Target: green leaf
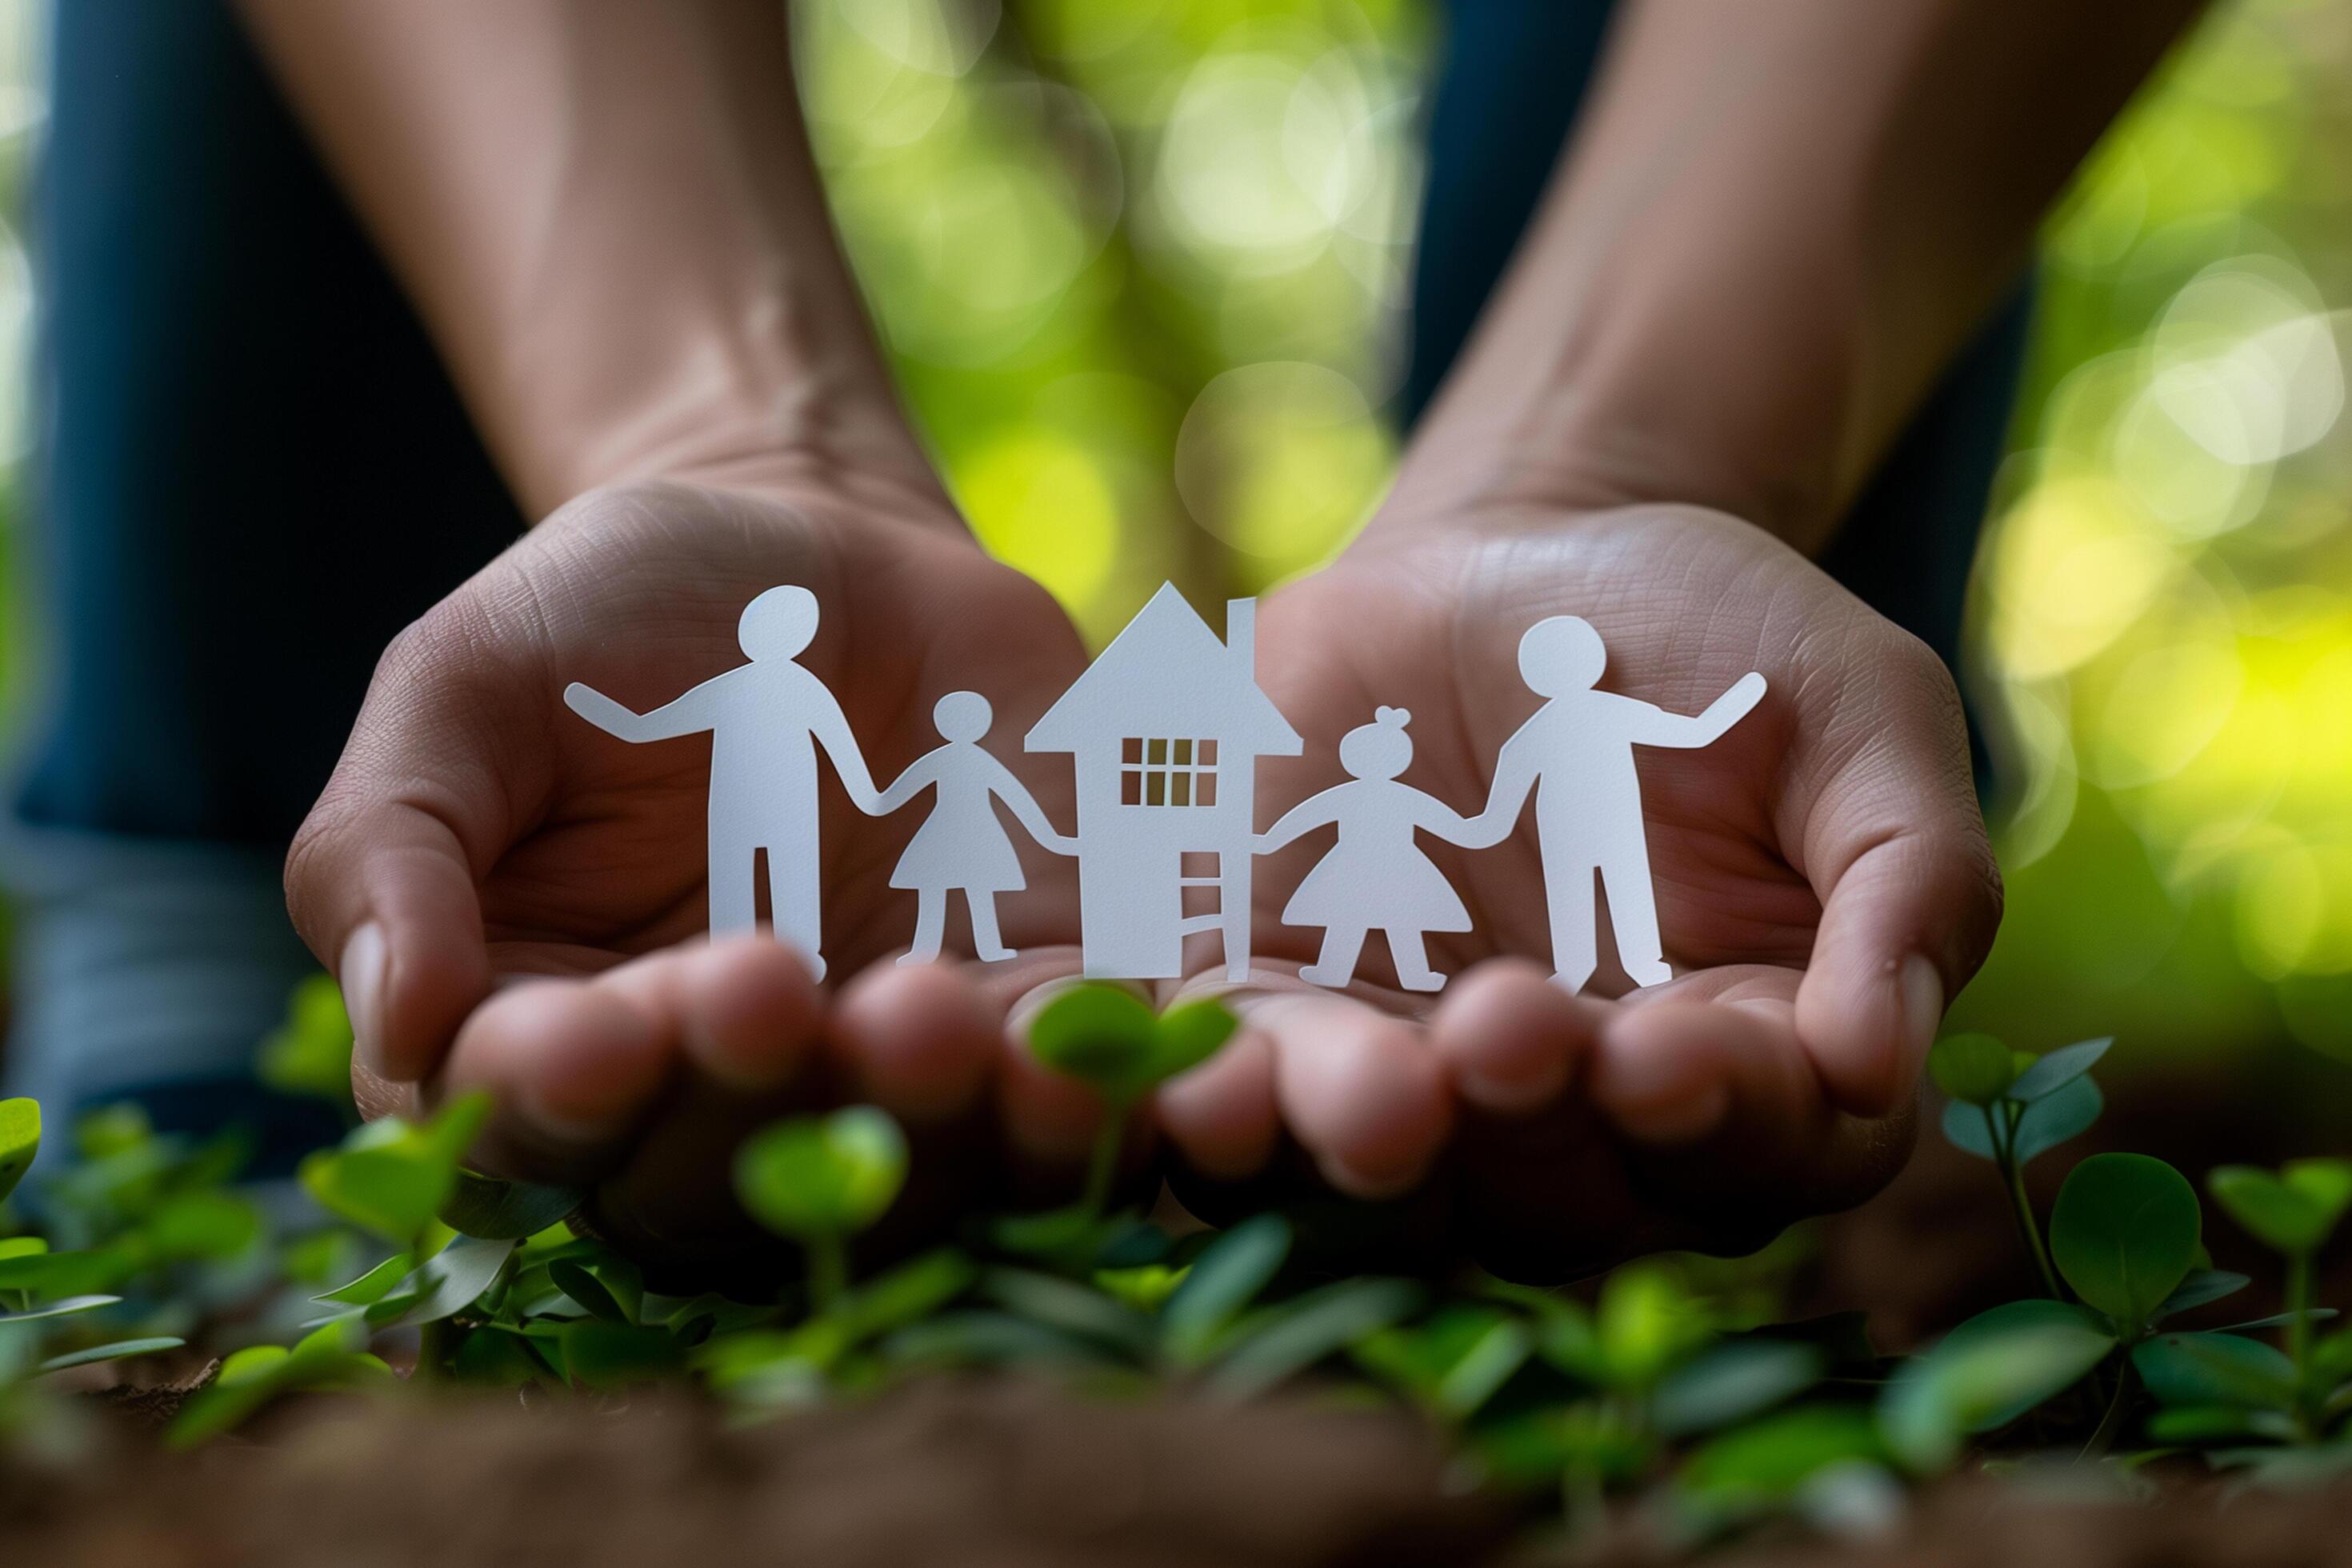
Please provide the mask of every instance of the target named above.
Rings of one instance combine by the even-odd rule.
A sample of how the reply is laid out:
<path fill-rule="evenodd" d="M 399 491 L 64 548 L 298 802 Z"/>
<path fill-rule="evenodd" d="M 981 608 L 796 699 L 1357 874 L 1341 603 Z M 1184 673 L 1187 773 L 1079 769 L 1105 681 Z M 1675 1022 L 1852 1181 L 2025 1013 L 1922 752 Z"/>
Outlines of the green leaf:
<path fill-rule="evenodd" d="M 366 1307 L 383 1300 L 411 1273 L 413 1263 L 407 1252 L 396 1252 L 362 1275 L 330 1291 L 311 1297 L 312 1301 L 326 1304 Z"/>
<path fill-rule="evenodd" d="M 1101 1365 L 1108 1361 L 1097 1342 L 1072 1335 L 1036 1321 L 997 1311 L 970 1310 L 944 1313 L 910 1325 L 892 1334 L 882 1348 L 892 1363 L 908 1370 L 998 1365 L 1057 1364 Z"/>
<path fill-rule="evenodd" d="M 823 1393 L 824 1374 L 848 1348 L 848 1341 L 835 1320 L 817 1320 L 793 1331 L 756 1330 L 718 1335 L 692 1353 L 690 1363 L 712 1390 L 740 1405 L 767 1406 L 798 1405 L 814 1402 Z"/>
<path fill-rule="evenodd" d="M 2330 1308 L 2315 1308 L 2305 1311 L 2284 1311 L 2261 1318 L 2216 1326 L 2205 1331 L 2222 1333 L 2240 1333 L 2286 1326 L 2304 1317 L 2315 1323 L 2338 1317 L 2337 1310 Z"/>
<path fill-rule="evenodd" d="M 549 1275 L 553 1283 L 588 1313 L 610 1322 L 634 1324 L 641 1320 L 644 1296 L 642 1272 L 638 1266 L 615 1252 L 592 1260 L 559 1259 L 549 1264 Z"/>
<path fill-rule="evenodd" d="M 1162 1337 L 1170 1356 L 1180 1364 L 1194 1364 L 1209 1354 L 1219 1334 L 1277 1274 L 1291 1249 L 1294 1236 L 1288 1222 L 1277 1214 L 1261 1214 L 1224 1230 L 1201 1252 L 1160 1315 Z"/>
<path fill-rule="evenodd" d="M 2156 1310 L 2154 1320 L 2158 1321 L 2225 1298 L 2243 1289 L 2251 1283 L 2250 1277 L 2240 1273 L 2205 1268 L 2190 1273 L 2174 1291 Z"/>
<path fill-rule="evenodd" d="M 1208 1060 L 1224 1046 L 1239 1026 L 1237 1018 L 1226 1005 L 1215 997 L 1203 997 L 1174 1005 L 1158 1018 L 1151 1071 L 1153 1084 L 1164 1082 Z"/>
<path fill-rule="evenodd" d="M 2104 1099 L 2095 1081 L 2084 1075 L 2026 1106 L 2016 1131 L 2016 1159 L 2021 1165 L 2083 1132 L 2096 1121 L 2104 1108 Z M 1981 1109 L 1956 1102 L 1946 1107 L 1942 1125 L 1947 1140 L 1965 1152 L 1989 1161 L 1995 1157 Z"/>
<path fill-rule="evenodd" d="M 390 1369 L 381 1360 L 358 1349 L 362 1334 L 356 1314 L 348 1314 L 303 1337 L 291 1350 L 273 1345 L 250 1346 L 228 1356 L 213 1382 L 189 1399 L 167 1430 L 166 1442 L 174 1448 L 189 1447 L 237 1425 L 283 1392 L 344 1387 L 391 1380 Z"/>
<path fill-rule="evenodd" d="M 528 1238 L 567 1219 L 584 1202 L 584 1189 L 507 1181 L 460 1169 L 451 1198 L 440 1209 L 438 1218 L 460 1234 L 484 1239 Z"/>
<path fill-rule="evenodd" d="M 2181 1282 L 2195 1262 L 2202 1219 L 2196 1194 L 2184 1177 L 2163 1161 L 2134 1153 L 2105 1153 L 2086 1158 L 2070 1173 L 2054 1205 L 2050 1222 L 2050 1247 L 2059 1271 L 2084 1302 L 2109 1315 L 2128 1336 L 2137 1333 Z"/>
<path fill-rule="evenodd" d="M 488 1118 L 491 1104 L 487 1095 L 476 1092 L 449 1102 L 428 1122 L 419 1125 L 389 1117 L 356 1129 L 336 1150 L 317 1152 L 303 1162 L 299 1173 L 304 1187 L 330 1212 L 398 1246 L 409 1245 L 433 1223 L 456 1187 L 459 1161 Z"/>
<path fill-rule="evenodd" d="M 1115 1105 L 1131 1103 L 1152 1086 L 1160 1047 L 1159 1022 L 1149 1003 L 1122 987 L 1087 982 L 1071 987 L 1051 1000 L 1032 1022 L 1029 1038 L 1031 1052 L 1049 1069 L 1089 1085 Z"/>
<path fill-rule="evenodd" d="M 1424 1324 L 1380 1330 L 1355 1342 L 1348 1349 L 1359 1364 L 1398 1389 L 1437 1417 L 1458 1422 L 1472 1416 L 1525 1364 L 1532 1351 L 1530 1331 L 1525 1322 L 1497 1307 L 1478 1303 L 1455 1303 L 1439 1308 Z"/>
<path fill-rule="evenodd" d="M 1696 1352 L 1714 1336 L 1706 1313 L 1671 1270 L 1653 1263 L 1636 1262 L 1616 1269 L 1602 1285 L 1594 1321 L 1600 1354 L 1610 1385 L 1623 1389 L 1645 1389 Z"/>
<path fill-rule="evenodd" d="M 548 1383 L 552 1373 L 526 1335 L 495 1325 L 481 1325 L 467 1331 L 458 1344 L 450 1362 L 453 1373 L 461 1382 L 505 1389 Z"/>
<path fill-rule="evenodd" d="M 748 1213 L 772 1232 L 798 1241 L 853 1235 L 869 1226 L 886 1212 L 906 1181 L 908 1155 L 904 1135 L 887 1113 L 871 1107 L 851 1107 L 821 1118 L 801 1118 L 772 1126 L 748 1139 L 738 1152 L 735 1166 L 736 1190 Z"/>
<path fill-rule="evenodd" d="M 2242 1228 L 2270 1247 L 2291 1257 L 2310 1254 L 2325 1243 L 2352 1201 L 2352 1163 L 2330 1160 L 2295 1162 L 2275 1173 L 2246 1166 L 2223 1166 L 2208 1173 L 2208 1190 Z"/>
<path fill-rule="evenodd" d="M 1695 1452 L 1676 1477 L 1679 1487 L 1718 1504 L 1733 1500 L 1768 1501 L 1789 1497 L 1816 1474 L 1835 1465 L 1885 1462 L 1885 1446 L 1866 1411 L 1849 1405 L 1821 1405 L 1793 1409 L 1717 1437 Z"/>
<path fill-rule="evenodd" d="M 1087 1286 L 1034 1271 L 999 1267 L 986 1270 L 979 1279 L 982 1293 L 1013 1313 L 1066 1333 L 1093 1339 L 1129 1355 L 1140 1358 L 1149 1353 L 1152 1337 L 1150 1321 Z"/>
<path fill-rule="evenodd" d="M 352 1034 L 339 986 L 331 977 L 322 973 L 307 977 L 293 989 L 286 1020 L 261 1041 L 257 1057 L 256 1072 L 265 1084 L 284 1093 L 324 1099 L 341 1106 L 350 1106 Z"/>
<path fill-rule="evenodd" d="M 186 1341 L 176 1337 L 160 1336 L 124 1341 L 91 1347 L 51 1357 L 37 1365 L 36 1373 L 47 1373 L 79 1366 L 157 1352 L 182 1347 Z"/>
<path fill-rule="evenodd" d="M 1403 1320 L 1421 1306 L 1423 1291 L 1411 1281 L 1381 1279 L 1345 1279 L 1305 1294 L 1245 1321 L 1234 1348 L 1228 1352 L 1207 1381 L 1213 1393 L 1233 1399 L 1253 1398 L 1343 1349 L 1356 1340 Z"/>
<path fill-rule="evenodd" d="M 66 1252 L 28 1251 L 0 1258 L 0 1290 L 26 1291 L 41 1296 L 62 1297 L 100 1293 L 121 1281 L 135 1269 L 128 1254 L 113 1247 Z"/>
<path fill-rule="evenodd" d="M 563 1324 L 555 1337 L 567 1379 L 588 1389 L 611 1392 L 657 1380 L 684 1367 L 687 1350 L 665 1329 L 627 1325 L 588 1317 Z"/>
<path fill-rule="evenodd" d="M 1998 1040 L 1982 1034 L 1958 1034 L 1938 1041 L 1930 1051 L 1927 1068 L 1939 1089 L 1952 1101 L 1973 1107 L 1987 1106 L 2000 1097 L 2011 1083 L 2014 1072 L 2011 1050 Z"/>
<path fill-rule="evenodd" d="M 2018 1075 L 2007 1092 L 2008 1099 L 2029 1103 L 2043 1099 L 2078 1079 L 2101 1059 L 2113 1044 L 2112 1037 L 2101 1037 L 2061 1047 L 2041 1057 Z"/>
<path fill-rule="evenodd" d="M 372 1326 L 380 1329 L 420 1325 L 445 1320 L 471 1306 L 494 1284 L 517 1245 L 514 1240 L 458 1237 L 425 1264 L 401 1290 L 378 1302 L 369 1315 Z M 382 1311 L 394 1300 L 413 1293 L 414 1298 L 394 1313 Z"/>
<path fill-rule="evenodd" d="M 75 1315 L 120 1303 L 121 1297 L 101 1294 L 71 1297 L 10 1313 L 0 1313 L 0 1326 L 16 1323 Z"/>
<path fill-rule="evenodd" d="M 2198 1444 L 2266 1436 L 2281 1440 L 2292 1439 L 2293 1422 L 2274 1412 L 2233 1405 L 2219 1406 L 2183 1405 L 2165 1407 L 2150 1413 L 2142 1426 L 2147 1439 L 2159 1444 Z"/>
<path fill-rule="evenodd" d="M 25 1175 L 37 1153 L 41 1138 L 41 1119 L 38 1104 L 28 1098 L 0 1100 L 0 1201 L 5 1201 Z"/>
<path fill-rule="evenodd" d="M 1891 1449 L 1921 1474 L 1939 1470 L 1956 1457 L 1964 1436 L 2002 1426 L 2077 1383 L 2113 1351 L 2117 1342 L 2108 1325 L 2084 1308 L 2041 1298 L 2003 1304 L 1968 1320 L 1925 1352 L 1906 1362 L 1882 1390 L 1878 1415 Z"/>
<path fill-rule="evenodd" d="M 144 1226 L 145 1238 L 159 1260 L 228 1258 L 244 1252 L 260 1236 L 262 1226 L 261 1215 L 251 1202 L 228 1193 L 198 1190 L 169 1196 L 152 1211 Z"/>
<path fill-rule="evenodd" d="M 969 1257 L 952 1248 L 940 1248 L 909 1260 L 864 1284 L 850 1294 L 836 1311 L 852 1342 L 891 1331 L 929 1315 L 969 1289 L 980 1273 Z"/>
<path fill-rule="evenodd" d="M 1810 1386 L 1822 1374 L 1823 1357 L 1813 1346 L 1795 1342 L 1752 1338 L 1723 1344 L 1672 1373 L 1658 1387 L 1652 1400 L 1653 1426 L 1669 1437 L 1720 1429 L 1749 1419 Z"/>
<path fill-rule="evenodd" d="M 2165 1405 L 2234 1405 L 2262 1408 L 2284 1408 L 2292 1402 L 2297 1380 L 2294 1363 L 2274 1347 L 2232 1334 L 2188 1332 L 2156 1336 L 2133 1347 L 2132 1363 L 2153 1397 Z"/>

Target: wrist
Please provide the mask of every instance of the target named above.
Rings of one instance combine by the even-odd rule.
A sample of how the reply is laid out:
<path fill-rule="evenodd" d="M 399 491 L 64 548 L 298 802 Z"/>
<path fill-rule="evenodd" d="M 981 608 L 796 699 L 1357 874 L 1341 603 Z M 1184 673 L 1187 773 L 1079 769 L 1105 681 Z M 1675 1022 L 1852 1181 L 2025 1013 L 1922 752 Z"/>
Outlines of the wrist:
<path fill-rule="evenodd" d="M 1702 304 L 1716 291 L 1644 274 L 1594 291 L 1538 330 L 1486 333 L 1472 348 L 1408 449 L 1385 515 L 1418 527 L 1442 517 L 1501 517 L 1669 502 L 1699 506 L 1738 516 L 1810 554 L 1832 534 L 1864 458 L 1860 447 L 1863 326 L 1850 293 L 1828 285 L 1797 291 L 1790 308 L 1768 317 Z"/>

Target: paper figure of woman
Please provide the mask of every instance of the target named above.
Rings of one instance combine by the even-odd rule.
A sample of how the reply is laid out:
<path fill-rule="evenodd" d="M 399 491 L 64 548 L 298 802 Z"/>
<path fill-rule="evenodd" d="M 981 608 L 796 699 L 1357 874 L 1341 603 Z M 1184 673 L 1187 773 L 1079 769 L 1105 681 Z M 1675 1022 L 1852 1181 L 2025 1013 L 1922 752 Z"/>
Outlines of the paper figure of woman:
<path fill-rule="evenodd" d="M 1467 931 L 1472 924 L 1464 903 L 1444 876 L 1413 841 L 1417 830 L 1459 844 L 1472 832 L 1468 822 L 1433 796 L 1396 781 L 1412 759 L 1407 710 L 1381 707 L 1374 721 L 1349 731 L 1340 742 L 1339 759 L 1352 781 L 1326 790 L 1292 808 L 1256 841 L 1259 853 L 1271 852 L 1317 826 L 1337 825 L 1339 841 L 1297 888 L 1281 916 L 1286 924 L 1323 927 L 1326 932 L 1318 960 L 1299 973 L 1308 982 L 1335 988 L 1349 984 L 1369 931 L 1381 930 L 1389 944 L 1402 988 L 1435 992 L 1444 982 L 1428 964 L 1423 939 L 1429 931 Z"/>
<path fill-rule="evenodd" d="M 935 806 L 900 858 L 889 885 L 918 892 L 918 924 L 911 949 L 898 961 L 903 964 L 936 960 L 941 950 L 949 893 L 961 891 L 966 900 L 977 956 L 991 961 L 1013 957 L 998 932 L 995 895 L 1023 889 L 1026 883 L 1013 846 L 994 808 L 1001 799 L 1038 843 L 1058 853 L 1076 853 L 1076 840 L 1057 833 L 1024 786 L 1005 766 L 979 744 L 993 721 L 988 700 L 974 691 L 956 691 L 943 696 L 934 707 L 934 725 L 946 742 L 911 763 L 878 797 L 877 816 L 903 806 L 927 787 L 936 790 Z"/>

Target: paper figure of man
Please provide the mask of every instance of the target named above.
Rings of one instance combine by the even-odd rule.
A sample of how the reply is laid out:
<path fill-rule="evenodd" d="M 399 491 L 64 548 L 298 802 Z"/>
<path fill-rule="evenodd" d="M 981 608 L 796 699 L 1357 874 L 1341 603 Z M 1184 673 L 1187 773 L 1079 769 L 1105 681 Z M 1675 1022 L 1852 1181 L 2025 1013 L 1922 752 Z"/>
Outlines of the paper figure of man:
<path fill-rule="evenodd" d="M 707 731 L 713 734 L 709 809 L 709 857 L 708 875 L 709 929 L 714 935 L 748 931 L 756 926 L 756 856 L 766 850 L 773 929 L 803 952 L 818 980 L 824 978 L 815 746 L 822 745 L 853 802 L 869 815 L 878 810 L 877 793 L 839 703 L 815 675 L 795 661 L 814 637 L 819 618 L 816 597 L 803 586 L 782 585 L 762 592 L 745 608 L 739 622 L 738 641 L 750 662 L 716 676 L 660 708 L 641 715 L 582 683 L 569 685 L 563 696 L 571 710 L 619 739 L 642 743 Z"/>
<path fill-rule="evenodd" d="M 1664 956 L 1633 747 L 1639 745 L 1693 749 L 1706 746 L 1755 707 L 1767 687 L 1762 674 L 1749 672 L 1696 716 L 1674 715 L 1644 701 L 1595 689 L 1607 659 L 1602 639 L 1585 619 L 1566 615 L 1539 621 L 1522 637 L 1517 656 L 1523 680 L 1547 702 L 1501 748 L 1487 807 L 1474 822 L 1479 845 L 1498 842 L 1512 827 L 1533 793 L 1557 983 L 1573 993 L 1589 980 L 1598 963 L 1593 876 L 1597 871 L 1607 899 L 1621 963 L 1638 987 L 1662 984 L 1673 976 Z"/>

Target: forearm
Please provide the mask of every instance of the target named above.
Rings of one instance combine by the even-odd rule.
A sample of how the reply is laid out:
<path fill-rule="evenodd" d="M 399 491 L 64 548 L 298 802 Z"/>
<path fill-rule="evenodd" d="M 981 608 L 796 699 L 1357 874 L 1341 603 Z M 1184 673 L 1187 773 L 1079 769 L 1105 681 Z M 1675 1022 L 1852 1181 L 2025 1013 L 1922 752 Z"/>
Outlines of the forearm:
<path fill-rule="evenodd" d="M 1937 374 L 2018 272 L 2042 212 L 2198 4 L 2194 0 L 1640 0 L 1620 24 L 1596 98 L 1479 329 L 1410 450 L 1389 515 L 1407 519 L 1523 501 L 1572 506 L 1670 498 L 1739 511 L 1804 548 L 1818 548 Z"/>
<path fill-rule="evenodd" d="M 600 483 L 674 473 L 760 483 L 814 466 L 935 498 L 938 486 L 905 424 L 830 226 L 793 93 L 783 6 L 771 0 L 240 0 L 247 18 L 331 164 L 422 311 L 496 458 L 532 516 Z"/>

